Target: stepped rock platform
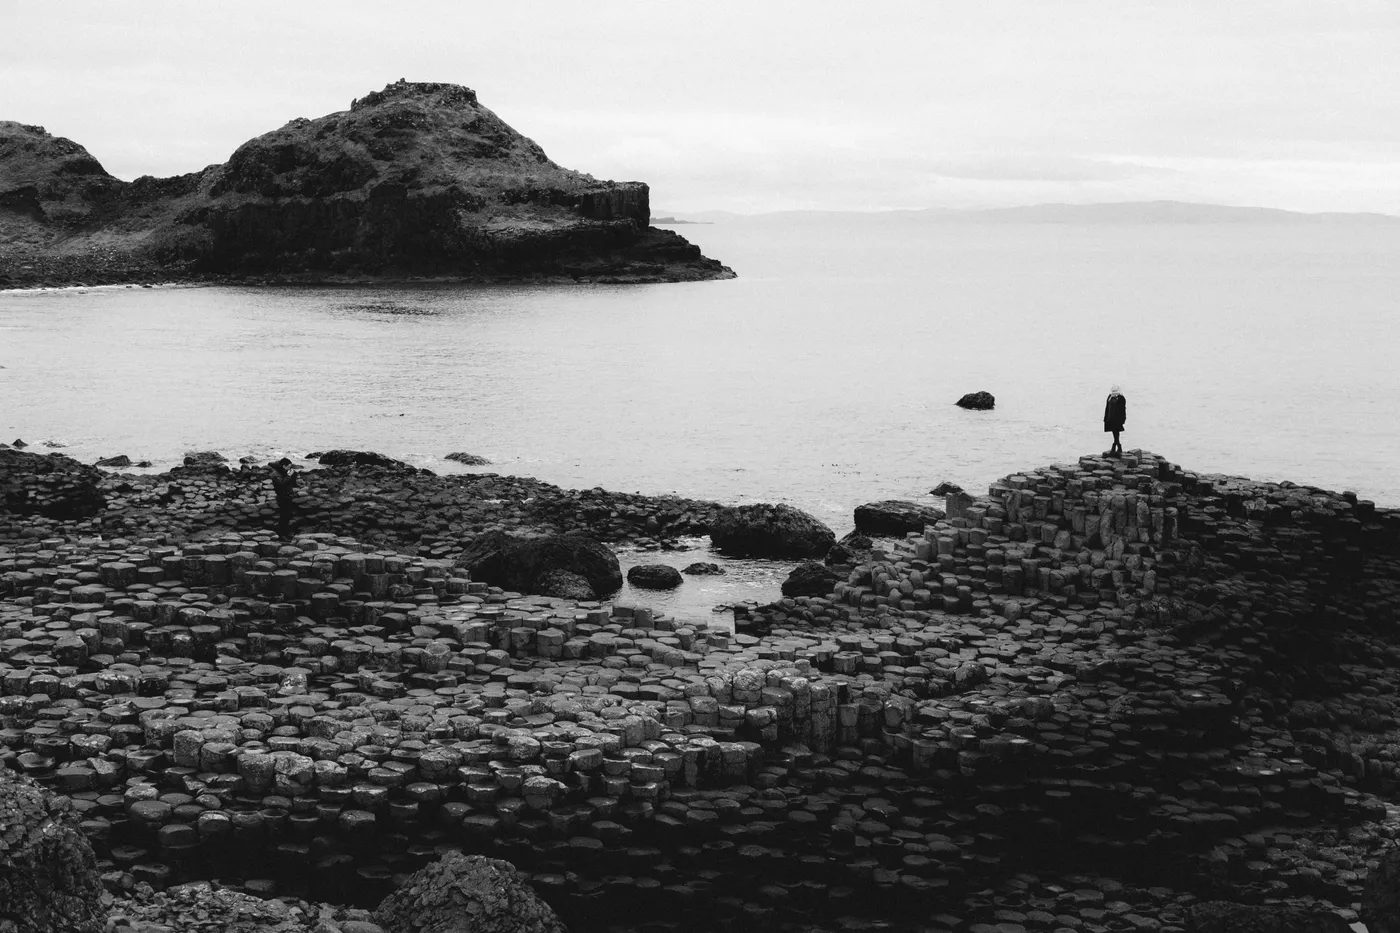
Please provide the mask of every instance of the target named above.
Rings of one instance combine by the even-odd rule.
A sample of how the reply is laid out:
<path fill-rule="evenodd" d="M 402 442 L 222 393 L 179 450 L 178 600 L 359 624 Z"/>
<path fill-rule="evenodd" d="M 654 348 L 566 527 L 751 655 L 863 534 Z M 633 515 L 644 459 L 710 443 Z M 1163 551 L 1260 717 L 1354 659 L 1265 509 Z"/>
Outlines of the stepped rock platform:
<path fill-rule="evenodd" d="M 944 518 L 838 565 L 832 593 L 738 610 L 735 619 L 684 620 L 636 607 L 510 593 L 469 579 L 454 563 L 451 522 L 478 533 L 540 520 L 618 541 L 666 527 L 702 530 L 715 514 L 703 503 L 634 499 L 632 521 L 616 508 L 581 511 L 581 495 L 504 477 L 438 477 L 365 468 L 303 475 L 317 528 L 279 542 L 247 481 L 229 470 L 95 478 L 105 505 L 83 519 L 0 512 L 0 761 L 71 799 L 109 890 L 131 897 L 212 878 L 241 892 L 369 909 L 435 858 L 459 850 L 512 862 L 570 929 L 666 930 L 1189 931 L 1212 899 L 1356 921 L 1367 873 L 1400 832 L 1395 622 L 1400 601 L 1400 513 L 1315 488 L 1194 474 L 1150 453 L 1094 457 L 1003 478 L 981 496 L 950 494 Z M 423 505 L 424 534 L 364 520 L 378 482 Z M 545 492 L 542 505 L 519 505 L 470 497 L 514 484 Z"/>

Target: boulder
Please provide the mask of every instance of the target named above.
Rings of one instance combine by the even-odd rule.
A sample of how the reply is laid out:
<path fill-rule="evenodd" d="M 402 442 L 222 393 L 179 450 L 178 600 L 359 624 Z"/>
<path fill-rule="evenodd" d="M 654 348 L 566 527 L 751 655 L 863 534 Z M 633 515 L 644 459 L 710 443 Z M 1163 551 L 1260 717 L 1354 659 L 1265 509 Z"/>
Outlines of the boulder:
<path fill-rule="evenodd" d="M 682 584 L 683 580 L 680 572 L 673 567 L 663 564 L 641 564 L 629 569 L 626 576 L 629 583 L 637 587 L 649 589 L 673 589 Z"/>
<path fill-rule="evenodd" d="M 77 520 L 92 517 L 105 508 L 106 500 L 100 488 L 103 476 L 100 470 L 61 454 L 40 455 L 17 450 L 0 450 L 0 510 L 19 516 L 39 516 L 59 520 Z"/>
<path fill-rule="evenodd" d="M 831 529 L 808 513 L 784 504 L 754 504 L 720 509 L 711 527 L 710 537 L 714 547 L 734 555 L 744 557 L 798 559 L 823 556 L 834 542 L 835 536 Z"/>
<path fill-rule="evenodd" d="M 472 579 L 517 592 L 540 593 L 541 579 L 551 571 L 566 571 L 586 580 L 595 596 L 601 597 L 619 590 L 623 581 L 621 566 L 612 551 L 599 541 L 582 535 L 548 535 L 533 537 L 517 536 L 498 531 L 480 535 L 469 542 L 457 560 L 458 565 L 469 569 Z"/>
<path fill-rule="evenodd" d="M 782 584 L 781 589 L 782 595 L 786 597 L 809 596 L 826 596 L 834 590 L 838 577 L 823 564 L 816 562 L 805 562 L 794 568 Z"/>
<path fill-rule="evenodd" d="M 455 452 L 445 455 L 444 460 L 453 461 L 464 465 L 475 466 L 489 465 L 492 462 L 488 459 L 477 455 L 461 452 Z"/>
<path fill-rule="evenodd" d="M 565 570 L 550 570 L 540 574 L 535 583 L 535 590 L 538 595 L 567 599 L 590 600 L 597 598 L 588 579 L 578 574 Z"/>
<path fill-rule="evenodd" d="M 534 893 L 523 875 L 507 862 L 475 855 L 451 853 L 411 875 L 391 894 L 381 902 L 375 913 L 375 919 L 390 933 L 566 933 L 566 929 L 549 906 Z"/>
<path fill-rule="evenodd" d="M 221 465 L 227 462 L 227 458 L 218 451 L 204 451 L 200 452 L 189 452 L 185 454 L 183 462 L 185 467 L 197 467 Z"/>
<path fill-rule="evenodd" d="M 971 410 L 990 410 L 995 408 L 995 398 L 989 392 L 980 391 L 963 395 L 956 403 L 960 407 Z"/>
<path fill-rule="evenodd" d="M 1210 901 L 1193 905 L 1185 911 L 1185 927 L 1188 933 L 1350 933 L 1350 926 L 1339 914 L 1279 906 L 1247 905 L 1221 901 Z M 1367 926 L 1371 933 L 1378 933 L 1376 928 Z"/>
<path fill-rule="evenodd" d="M 409 467 L 406 463 L 372 451 L 360 451 L 340 449 L 319 453 L 318 462 L 324 466 L 337 467 L 344 467 L 367 466 L 402 469 Z"/>
<path fill-rule="evenodd" d="M 98 933 L 104 929 L 106 917 L 105 897 L 91 844 L 78 828 L 67 799 L 52 794 L 15 772 L 0 766 L 0 929 L 10 933 Z"/>
<path fill-rule="evenodd" d="M 935 496 L 946 496 L 951 493 L 960 493 L 964 492 L 963 488 L 957 484 L 944 481 L 939 484 L 929 492 Z"/>
<path fill-rule="evenodd" d="M 682 573 L 689 575 L 717 575 L 724 574 L 725 570 L 717 564 L 710 562 L 694 562 L 683 568 Z"/>
<path fill-rule="evenodd" d="M 118 468 L 131 466 L 132 462 L 128 456 L 124 455 L 117 455 L 117 456 L 100 459 L 96 461 L 94 465 L 100 467 L 109 467 Z"/>
<path fill-rule="evenodd" d="M 1381 852 L 1378 866 L 1368 874 L 1361 902 L 1360 917 L 1370 933 L 1400 933 L 1400 846 L 1390 846 Z"/>
<path fill-rule="evenodd" d="M 901 536 L 909 532 L 922 532 L 926 524 L 931 524 L 944 518 L 944 512 L 939 509 L 905 500 L 884 500 L 859 506 L 853 511 L 856 529 L 867 534 Z"/>

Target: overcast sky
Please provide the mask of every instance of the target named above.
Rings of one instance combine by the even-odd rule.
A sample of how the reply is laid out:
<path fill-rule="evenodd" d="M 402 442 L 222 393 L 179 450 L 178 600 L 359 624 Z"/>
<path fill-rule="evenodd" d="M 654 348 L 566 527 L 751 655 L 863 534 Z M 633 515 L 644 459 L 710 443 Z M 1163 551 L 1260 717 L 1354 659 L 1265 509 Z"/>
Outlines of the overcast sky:
<path fill-rule="evenodd" d="M 0 118 L 39 124 L 79 142 L 120 178 L 183 173 L 223 160 L 244 140 L 296 118 L 344 110 L 352 99 L 396 79 L 461 83 L 559 163 L 600 177 L 650 182 L 653 206 L 668 210 L 883 209 L 1171 198 L 1295 209 L 1400 212 L 1400 3 L 1395 0 L 970 0 L 907 2 L 494 2 L 120 2 L 0 0 Z"/>

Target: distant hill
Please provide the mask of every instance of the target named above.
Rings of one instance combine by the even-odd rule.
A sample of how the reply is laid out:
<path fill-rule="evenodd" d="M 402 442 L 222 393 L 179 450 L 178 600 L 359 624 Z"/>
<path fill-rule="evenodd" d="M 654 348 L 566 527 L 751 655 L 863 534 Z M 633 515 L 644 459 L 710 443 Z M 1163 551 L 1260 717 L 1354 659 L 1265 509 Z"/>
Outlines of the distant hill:
<path fill-rule="evenodd" d="M 315 119 L 299 118 L 239 146 L 226 163 L 174 178 L 116 179 L 78 143 L 49 134 L 41 127 L 0 121 L 0 286 L 233 278 L 296 281 L 354 281 L 421 276 L 476 280 L 677 281 L 733 277 L 733 273 L 673 231 L 650 226 L 649 189 L 645 183 L 604 181 L 554 164 L 537 144 L 511 128 L 464 86 L 399 82 L 351 102 L 350 109 Z"/>
<path fill-rule="evenodd" d="M 781 221 L 794 223 L 908 221 L 945 223 L 1098 224 L 1311 224 L 1319 223 L 1400 224 L 1400 216 L 1377 213 L 1350 213 L 1338 212 L 1308 213 L 1269 208 L 1232 206 L 1163 200 L 1159 201 L 1082 204 L 1045 204 L 1004 208 L 959 210 L 942 208 L 862 212 L 858 211 L 788 211 L 757 214 L 742 214 L 724 211 L 684 212 L 685 218 L 720 223 Z"/>

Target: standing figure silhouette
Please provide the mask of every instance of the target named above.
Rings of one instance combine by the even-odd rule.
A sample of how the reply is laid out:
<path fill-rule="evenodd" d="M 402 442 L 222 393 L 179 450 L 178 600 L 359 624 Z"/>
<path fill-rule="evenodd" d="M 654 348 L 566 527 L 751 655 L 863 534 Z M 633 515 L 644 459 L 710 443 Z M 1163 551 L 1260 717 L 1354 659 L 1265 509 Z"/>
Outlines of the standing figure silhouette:
<path fill-rule="evenodd" d="M 1122 453 L 1120 434 L 1124 429 L 1126 417 L 1126 401 L 1119 386 L 1113 385 L 1107 398 L 1104 416 L 1104 432 L 1112 432 L 1113 440 L 1109 455 L 1116 457 L 1121 457 Z"/>

